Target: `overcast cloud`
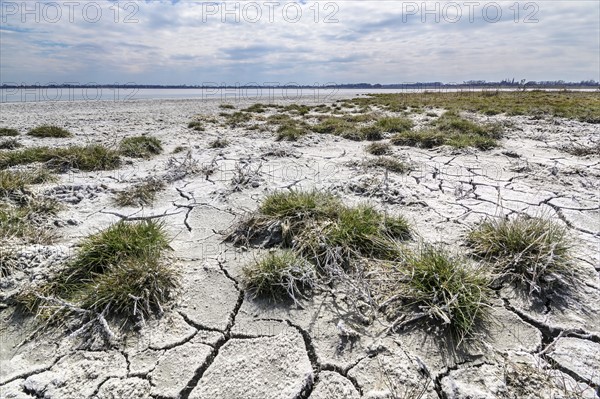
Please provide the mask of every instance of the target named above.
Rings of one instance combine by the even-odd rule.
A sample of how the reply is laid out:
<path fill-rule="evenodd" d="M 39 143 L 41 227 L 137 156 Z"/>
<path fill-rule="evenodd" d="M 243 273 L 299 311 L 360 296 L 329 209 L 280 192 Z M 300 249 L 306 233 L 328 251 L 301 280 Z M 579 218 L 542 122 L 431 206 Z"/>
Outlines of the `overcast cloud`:
<path fill-rule="evenodd" d="M 460 82 L 473 79 L 493 81 L 508 78 L 535 80 L 600 80 L 600 1 L 477 2 L 325 1 L 288 4 L 284 1 L 208 3 L 185 1 L 58 1 L 26 2 L 1 0 L 0 81 L 4 83 L 77 83 L 200 84 L 208 82 L 235 84 L 276 82 L 281 83 L 397 83 L 421 81 Z"/>

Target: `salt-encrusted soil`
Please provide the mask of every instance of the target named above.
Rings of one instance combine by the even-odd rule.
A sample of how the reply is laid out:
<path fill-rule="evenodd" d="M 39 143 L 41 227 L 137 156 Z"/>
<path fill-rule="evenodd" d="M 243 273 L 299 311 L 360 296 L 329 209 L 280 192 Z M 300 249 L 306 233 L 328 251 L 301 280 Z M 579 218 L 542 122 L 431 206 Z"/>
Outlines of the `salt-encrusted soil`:
<path fill-rule="evenodd" d="M 0 125 L 25 131 L 40 124 L 55 124 L 71 130 L 76 137 L 64 139 L 20 137 L 25 146 L 97 143 L 116 146 L 123 137 L 148 134 L 161 139 L 165 152 L 149 160 L 129 160 L 119 170 L 102 172 L 71 172 L 60 176 L 60 181 L 35 187 L 38 192 L 55 198 L 66 206 L 53 221 L 59 238 L 54 245 L 32 245 L 18 248 L 20 269 L 1 281 L 2 308 L 0 312 L 1 347 L 0 398 L 241 398 L 539 398 L 596 397 L 600 381 L 600 157 L 576 157 L 560 150 L 565 144 L 589 145 L 600 141 L 600 126 L 565 119 L 468 115 L 475 120 L 501 122 L 508 126 L 501 147 L 490 151 L 393 147 L 393 156 L 410 162 L 414 169 L 405 175 L 363 168 L 359 162 L 369 157 L 364 150 L 367 143 L 314 133 L 295 142 L 276 142 L 272 133 L 207 124 L 203 133 L 186 128 L 194 115 L 218 115 L 220 101 L 178 100 L 142 100 L 129 102 L 90 102 L 2 104 Z M 493 304 L 491 323 L 476 348 L 457 355 L 419 327 L 388 335 L 384 321 L 367 325 L 357 321 L 343 291 L 322 292 L 298 306 L 278 305 L 250 298 L 243 290 L 240 270 L 258 254 L 224 243 L 222 233 L 255 208 L 266 194 L 290 188 L 331 190 L 350 203 L 370 202 L 390 213 L 406 215 L 422 240 L 444 243 L 460 251 L 466 229 L 486 217 L 520 213 L 551 218 L 567 226 L 573 239 L 576 264 L 582 283 L 573 290 L 577 293 L 562 303 L 530 301 L 507 287 L 499 290 Z M 141 331 L 122 338 L 114 348 L 78 348 L 79 341 L 58 331 L 29 341 L 25 340 L 38 326 L 33 319 L 16 314 L 8 299 L 33 280 L 45 278 L 71 255 L 80 239 L 119 220 L 120 215 L 165 215 L 174 256 L 183 273 L 182 290 L 177 303 L 159 320 L 148 321 Z M 113 201 L 115 193 L 149 176 L 173 176 L 188 152 L 171 153 L 177 146 L 186 146 L 199 166 L 212 165 L 216 173 L 189 175 L 168 185 L 151 208 L 118 208 Z M 208 149 L 208 142 L 225 137 L 231 145 L 221 149 Z M 424 123 L 428 116 L 417 114 L 409 116 L 418 124 Z M 238 109 L 254 103 L 232 102 Z M 295 102 L 317 104 L 310 99 Z"/>

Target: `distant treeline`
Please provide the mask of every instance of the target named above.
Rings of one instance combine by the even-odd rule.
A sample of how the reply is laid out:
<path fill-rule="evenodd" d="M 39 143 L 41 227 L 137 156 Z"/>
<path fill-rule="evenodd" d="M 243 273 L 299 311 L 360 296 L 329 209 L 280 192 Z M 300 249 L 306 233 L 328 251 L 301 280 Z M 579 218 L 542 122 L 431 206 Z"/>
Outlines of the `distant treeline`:
<path fill-rule="evenodd" d="M 286 84 L 279 85 L 267 84 L 263 85 L 255 84 L 239 84 L 231 85 L 227 84 L 179 85 L 133 84 L 97 84 L 93 83 L 87 84 L 21 84 L 7 83 L 0 85 L 0 89 L 24 89 L 79 88 L 136 89 L 243 89 L 266 88 L 278 89 L 295 88 L 304 88 L 309 89 L 324 88 L 331 89 L 335 88 L 343 89 L 454 89 L 470 88 L 474 89 L 497 88 L 527 88 L 550 89 L 573 88 L 600 88 L 600 83 L 593 80 L 576 82 L 554 81 L 531 81 L 508 79 L 497 82 L 490 82 L 479 80 L 465 81 L 461 83 L 424 82 L 385 84 L 356 83 L 338 84 L 308 85 Z"/>

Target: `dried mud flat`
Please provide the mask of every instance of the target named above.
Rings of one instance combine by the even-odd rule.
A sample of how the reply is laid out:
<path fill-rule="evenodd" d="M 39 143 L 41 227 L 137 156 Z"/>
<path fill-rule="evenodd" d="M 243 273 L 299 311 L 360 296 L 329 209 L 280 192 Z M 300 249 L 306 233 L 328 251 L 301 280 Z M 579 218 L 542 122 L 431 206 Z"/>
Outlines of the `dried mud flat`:
<path fill-rule="evenodd" d="M 412 170 L 403 174 L 363 166 L 369 141 L 354 141 L 327 134 L 312 133 L 291 141 L 276 141 L 272 132 L 206 122 L 204 131 L 191 130 L 187 124 L 198 115 L 219 119 L 220 101 L 168 100 L 144 100 L 128 102 L 92 102 L 3 104 L 0 124 L 24 131 L 43 123 L 65 127 L 75 135 L 70 138 L 18 137 L 27 148 L 37 145 L 101 144 L 114 147 L 122 138 L 148 134 L 161 140 L 164 152 L 150 159 L 127 159 L 117 170 L 93 172 L 75 171 L 59 174 L 60 181 L 33 186 L 36 193 L 54 198 L 64 206 L 49 222 L 57 237 L 52 244 L 22 244 L 16 249 L 20 267 L 1 280 L 2 308 L 0 312 L 1 345 L 0 398 L 314 398 L 597 398 L 600 381 L 600 163 L 599 155 L 576 156 L 563 151 L 564 146 L 597 144 L 600 139 L 600 125 L 553 117 L 463 114 L 470 119 L 506 125 L 500 147 L 485 151 L 439 147 L 432 150 L 392 145 L 390 156 L 409 162 Z M 349 204 L 369 203 L 386 212 L 406 215 L 420 239 L 460 249 L 467 229 L 484 218 L 521 213 L 533 216 L 546 216 L 566 226 L 573 239 L 575 262 L 582 283 L 573 289 L 578 293 L 561 303 L 532 301 L 506 286 L 495 291 L 490 322 L 474 347 L 456 352 L 437 337 L 418 327 L 391 332 L 383 319 L 364 324 L 356 315 L 345 290 L 334 285 L 301 302 L 301 306 L 251 298 L 242 286 L 242 268 L 265 250 L 236 247 L 224 241 L 224 233 L 257 207 L 266 194 L 288 189 L 332 191 Z M 26 339 L 39 327 L 35 318 L 20 314 L 9 300 L 32 280 L 43 279 L 72 254 L 81 239 L 120 220 L 123 215 L 134 217 L 161 215 L 171 237 L 172 259 L 182 271 L 182 288 L 175 303 L 158 319 L 147 320 L 141 329 L 121 337 L 111 346 L 81 346 L 81 338 L 60 330 Z M 114 201 L 115 194 L 153 175 L 167 183 L 150 207 L 118 207 Z M 418 126 L 433 118 L 421 112 L 408 115 Z M 197 172 L 187 175 L 181 169 L 186 160 L 193 160 Z M 208 148 L 216 138 L 230 142 L 225 148 Z M 254 101 L 231 103 L 239 109 L 252 105 Z M 318 104 L 309 98 L 294 103 Z"/>

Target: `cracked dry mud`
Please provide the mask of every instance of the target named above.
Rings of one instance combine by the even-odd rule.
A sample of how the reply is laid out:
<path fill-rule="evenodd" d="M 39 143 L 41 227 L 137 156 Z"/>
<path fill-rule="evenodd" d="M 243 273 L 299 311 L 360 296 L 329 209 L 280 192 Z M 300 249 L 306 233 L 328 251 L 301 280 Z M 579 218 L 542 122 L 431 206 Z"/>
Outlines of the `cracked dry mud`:
<path fill-rule="evenodd" d="M 92 143 L 116 144 L 119 138 L 147 133 L 160 139 L 166 152 L 150 160 L 134 160 L 111 172 L 76 172 L 60 175 L 61 181 L 35 186 L 41 194 L 54 197 L 66 205 L 53 222 L 60 237 L 54 245 L 32 245 L 19 249 L 21 267 L 0 283 L 3 305 L 0 311 L 1 349 L 0 398 L 95 399 L 190 398 L 264 399 L 395 398 L 597 398 L 600 376 L 600 156 L 575 157 L 558 149 L 567 144 L 586 145 L 600 139 L 600 126 L 557 118 L 535 119 L 525 116 L 469 116 L 482 121 L 510 122 L 500 148 L 487 151 L 393 147 L 393 156 L 409 161 L 414 170 L 403 175 L 355 166 L 368 157 L 363 149 L 369 142 L 356 142 L 324 134 L 311 134 L 295 142 L 275 142 L 271 133 L 212 125 L 202 133 L 186 128 L 194 114 L 217 115 L 220 101 L 147 100 L 127 102 L 4 104 L 0 124 L 24 130 L 42 123 L 62 125 L 76 134 L 71 140 L 20 138 L 25 146 Z M 386 335 L 387 326 L 377 322 L 367 325 L 354 318 L 343 290 L 322 292 L 296 306 L 253 299 L 242 288 L 241 269 L 262 251 L 236 248 L 224 242 L 222 233 L 254 209 L 267 193 L 289 188 L 331 190 L 351 204 L 368 201 L 391 213 L 407 215 L 421 238 L 460 249 L 466 229 L 486 217 L 522 213 L 534 216 L 545 215 L 567 226 L 572 237 L 578 273 L 583 277 L 576 296 L 561 304 L 533 302 L 507 287 L 497 291 L 492 308 L 492 321 L 477 347 L 455 354 L 428 332 L 416 327 Z M 215 174 L 188 176 L 170 183 L 151 207 L 145 207 L 138 215 L 173 214 L 164 218 L 170 234 L 176 262 L 184 274 L 178 302 L 158 320 L 148 320 L 141 330 L 124 337 L 114 348 L 79 349 L 77 339 L 58 331 L 29 341 L 25 339 L 38 327 L 33 319 L 18 314 L 6 301 L 28 282 L 45 277 L 72 253 L 78 240 L 119 219 L 100 210 L 132 215 L 140 208 L 116 208 L 112 194 L 150 176 L 167 176 L 170 172 L 169 157 L 182 159 L 186 153 L 172 154 L 176 146 L 187 146 L 199 164 L 215 166 Z M 359 334 L 357 339 L 347 340 L 340 333 L 340 320 Z M 208 142 L 225 137 L 231 144 L 225 148 L 208 149 Z M 252 177 L 244 185 L 235 179 L 240 166 Z M 424 122 L 425 115 L 410 115 L 417 124 Z M 240 109 L 254 102 L 234 103 Z"/>

